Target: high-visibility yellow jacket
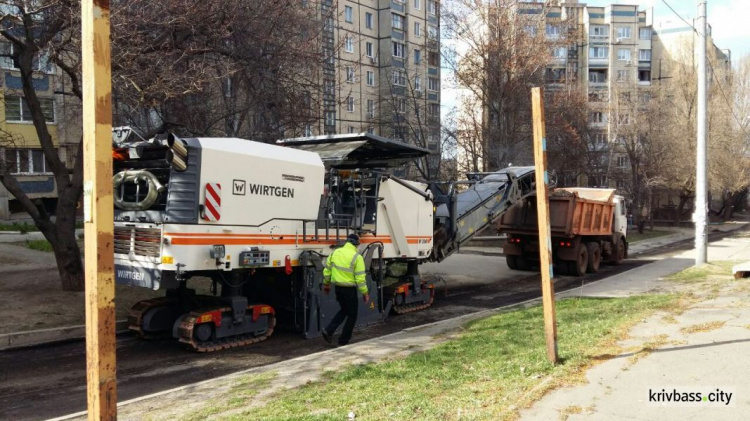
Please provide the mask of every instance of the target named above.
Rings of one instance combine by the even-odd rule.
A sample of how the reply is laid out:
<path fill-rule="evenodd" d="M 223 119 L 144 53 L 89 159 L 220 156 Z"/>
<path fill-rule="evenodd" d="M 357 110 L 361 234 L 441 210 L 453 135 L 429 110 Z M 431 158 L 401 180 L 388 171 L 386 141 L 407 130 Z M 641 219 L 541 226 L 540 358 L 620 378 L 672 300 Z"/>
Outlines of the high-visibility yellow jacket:
<path fill-rule="evenodd" d="M 342 286 L 356 286 L 363 295 L 369 292 L 366 283 L 366 271 L 363 257 L 358 252 L 355 246 L 347 242 L 343 247 L 336 249 L 333 253 L 328 256 L 324 270 L 324 285 L 328 285 L 331 283 Z"/>

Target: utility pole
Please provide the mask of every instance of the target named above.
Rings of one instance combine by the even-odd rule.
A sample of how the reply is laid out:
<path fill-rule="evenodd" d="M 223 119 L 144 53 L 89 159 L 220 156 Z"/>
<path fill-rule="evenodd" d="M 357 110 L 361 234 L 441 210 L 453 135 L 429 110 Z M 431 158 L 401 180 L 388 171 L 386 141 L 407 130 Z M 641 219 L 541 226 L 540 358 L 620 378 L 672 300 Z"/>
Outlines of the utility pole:
<path fill-rule="evenodd" d="M 88 420 L 116 420 L 117 412 L 115 339 L 114 275 L 112 169 L 112 117 L 109 0 L 84 0 L 81 5 L 82 21 L 83 140 L 84 166 L 84 196 L 83 200 L 85 247 L 85 283 L 87 383 Z"/>
<path fill-rule="evenodd" d="M 696 174 L 696 191 L 694 211 L 695 235 L 695 248 L 696 252 L 695 265 L 699 266 L 707 262 L 707 69 L 706 4 L 705 0 L 698 3 L 697 46 L 698 72 L 697 101 L 697 151 Z"/>
<path fill-rule="evenodd" d="M 549 178 L 547 170 L 546 141 L 543 96 L 542 88 L 536 87 L 532 89 L 532 111 L 535 171 L 539 240 L 540 270 L 542 285 L 542 298 L 548 361 L 555 365 L 558 361 L 554 286 L 552 281 L 553 275 L 551 237 L 548 200 L 549 194 Z"/>

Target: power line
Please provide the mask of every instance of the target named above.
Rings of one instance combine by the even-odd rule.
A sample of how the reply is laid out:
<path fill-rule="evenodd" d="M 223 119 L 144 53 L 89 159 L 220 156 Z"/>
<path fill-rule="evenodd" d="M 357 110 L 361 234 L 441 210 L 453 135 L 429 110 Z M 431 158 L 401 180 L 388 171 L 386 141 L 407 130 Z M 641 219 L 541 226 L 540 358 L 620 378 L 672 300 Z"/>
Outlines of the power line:
<path fill-rule="evenodd" d="M 690 27 L 696 34 L 700 35 L 698 31 L 694 26 L 694 25 L 690 23 L 686 20 L 677 12 L 675 10 L 671 5 L 668 4 L 666 0 L 662 0 L 662 1 L 676 16 Z"/>
<path fill-rule="evenodd" d="M 722 82 L 720 78 L 718 78 L 715 72 L 714 67 L 711 61 L 711 56 L 707 54 L 708 62 L 713 78 L 721 93 L 730 108 L 732 115 L 745 135 L 749 135 L 738 116 L 736 115 L 733 102 L 729 98 L 722 86 Z M 681 20 L 685 23 L 699 36 L 706 36 L 705 34 L 701 35 L 699 31 L 690 23 L 679 14 L 666 0 L 661 1 Z"/>

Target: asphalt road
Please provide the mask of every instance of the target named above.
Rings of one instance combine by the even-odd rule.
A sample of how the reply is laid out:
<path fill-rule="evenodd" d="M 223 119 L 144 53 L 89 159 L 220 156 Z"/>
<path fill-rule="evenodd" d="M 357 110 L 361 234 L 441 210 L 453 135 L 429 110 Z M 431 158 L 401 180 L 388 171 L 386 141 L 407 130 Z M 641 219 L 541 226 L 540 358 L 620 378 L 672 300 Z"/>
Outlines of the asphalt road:
<path fill-rule="evenodd" d="M 148 394 L 250 368 L 320 351 L 326 349 L 322 340 L 303 340 L 299 334 L 277 331 L 269 340 L 249 347 L 208 354 L 189 353 L 175 342 L 167 340 L 145 341 L 130 335 L 121 335 L 117 340 L 118 378 L 118 401 L 124 401 Z M 85 346 L 82 341 L 12 351 L 0 352 L 0 419 L 24 420 L 54 418 L 86 409 Z M 540 293 L 539 278 L 537 273 L 513 271 L 507 268 L 503 259 L 496 256 L 456 255 L 441 263 L 424 267 L 423 272 L 433 272 L 446 280 L 445 285 L 439 283 L 434 305 L 426 310 L 402 316 L 390 316 L 385 323 L 369 327 L 355 333 L 355 340 L 372 338 L 415 326 L 482 310 L 515 303 L 538 297 Z M 630 259 L 620 266 L 602 266 L 599 273 L 582 278 L 562 277 L 556 279 L 556 292 L 571 288 L 653 262 L 644 254 L 638 259 Z M 692 242 L 688 241 L 657 252 L 690 248 Z"/>

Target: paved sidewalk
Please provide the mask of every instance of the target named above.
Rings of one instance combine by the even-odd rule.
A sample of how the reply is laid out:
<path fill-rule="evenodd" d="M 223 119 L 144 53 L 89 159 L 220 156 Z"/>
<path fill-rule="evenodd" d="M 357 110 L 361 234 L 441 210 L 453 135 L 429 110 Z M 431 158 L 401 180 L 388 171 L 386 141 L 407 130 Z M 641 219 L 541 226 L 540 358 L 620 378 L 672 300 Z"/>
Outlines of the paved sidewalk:
<path fill-rule="evenodd" d="M 750 350 L 750 279 L 730 280 L 723 282 L 684 284 L 663 281 L 658 277 L 693 265 L 694 253 L 689 251 L 657 263 L 641 268 L 610 278 L 605 282 L 562 294 L 566 296 L 624 296 L 649 291 L 679 291 L 691 293 L 695 304 L 681 314 L 658 313 L 634 327 L 629 334 L 629 339 L 619 344 L 626 352 L 590 369 L 586 374 L 587 384 L 556 390 L 522 413 L 522 420 L 697 420 L 746 420 L 750 411 L 750 366 L 746 363 Z M 750 237 L 725 239 L 709 246 L 709 262 L 720 260 L 747 260 L 750 255 Z M 722 402 L 701 401 L 693 403 L 653 401 L 660 398 L 656 393 L 701 393 L 703 397 L 713 399 L 716 391 L 725 393 Z"/>

